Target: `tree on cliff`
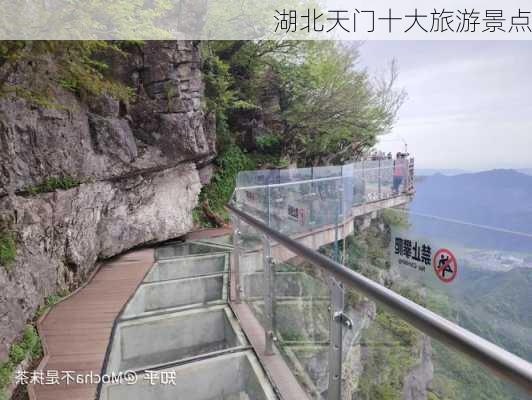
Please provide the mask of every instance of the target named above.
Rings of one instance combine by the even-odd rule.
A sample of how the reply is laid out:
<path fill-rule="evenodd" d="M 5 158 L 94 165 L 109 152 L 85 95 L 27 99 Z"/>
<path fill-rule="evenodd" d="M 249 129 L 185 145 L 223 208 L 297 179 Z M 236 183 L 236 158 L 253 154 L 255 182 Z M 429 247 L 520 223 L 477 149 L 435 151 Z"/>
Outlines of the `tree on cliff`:
<path fill-rule="evenodd" d="M 358 66 L 358 44 L 345 44 L 333 42 L 233 42 L 214 42 L 208 45 L 205 60 L 207 82 L 207 94 L 218 117 L 218 133 L 222 145 L 233 142 L 251 152 L 269 153 L 268 164 L 295 164 L 302 166 L 339 163 L 355 158 L 375 144 L 377 136 L 387 132 L 395 121 L 397 112 L 405 97 L 404 91 L 396 89 L 397 69 L 394 63 L 390 66 L 389 76 L 376 79 L 370 77 L 366 71 Z"/>

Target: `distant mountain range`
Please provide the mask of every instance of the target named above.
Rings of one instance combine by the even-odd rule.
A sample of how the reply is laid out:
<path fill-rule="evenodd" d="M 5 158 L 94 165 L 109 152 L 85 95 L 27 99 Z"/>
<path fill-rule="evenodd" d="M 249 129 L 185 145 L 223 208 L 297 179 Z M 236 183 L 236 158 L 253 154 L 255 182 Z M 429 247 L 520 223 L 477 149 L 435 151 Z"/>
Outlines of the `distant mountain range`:
<path fill-rule="evenodd" d="M 532 176 L 513 170 L 492 170 L 483 172 L 462 174 L 451 176 L 439 174 L 423 177 L 416 181 L 416 194 L 410 207 L 412 212 L 424 214 L 510 230 L 532 234 Z M 421 229 L 427 234 L 457 237 L 476 247 L 481 244 L 485 246 L 506 245 L 511 244 L 514 249 L 522 249 L 522 245 L 532 250 L 532 238 L 522 243 L 512 235 L 487 231 L 462 225 L 438 222 L 428 223 L 428 219 L 419 218 L 416 222 L 416 231 Z"/>
<path fill-rule="evenodd" d="M 480 171 L 470 171 L 462 169 L 447 169 L 425 168 L 416 168 L 416 176 L 430 176 L 439 174 L 448 176 L 452 176 L 471 173 L 475 173 Z M 532 175 L 532 168 L 527 168 L 523 169 L 518 169 L 515 171 L 528 175 Z"/>
<path fill-rule="evenodd" d="M 462 174 L 468 173 L 468 171 L 460 169 L 441 169 L 423 168 L 419 168 L 421 169 L 416 169 L 416 175 L 419 176 L 429 176 L 439 174 L 448 176 L 452 176 Z"/>
<path fill-rule="evenodd" d="M 529 169 L 522 169 L 518 170 L 518 172 L 529 175 L 532 175 L 532 168 L 527 168 Z"/>

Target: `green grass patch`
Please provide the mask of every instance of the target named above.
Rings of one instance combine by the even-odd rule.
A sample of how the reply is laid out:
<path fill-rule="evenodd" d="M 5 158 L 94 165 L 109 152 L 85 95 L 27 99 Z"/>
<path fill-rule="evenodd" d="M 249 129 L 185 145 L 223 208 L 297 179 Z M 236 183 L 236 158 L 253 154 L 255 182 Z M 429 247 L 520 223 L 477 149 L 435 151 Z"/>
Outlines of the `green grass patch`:
<path fill-rule="evenodd" d="M 108 56 L 117 57 L 126 57 L 127 53 L 121 48 L 131 45 L 125 42 L 101 41 L 5 41 L 0 44 L 0 66 L 7 62 L 14 63 L 32 60 L 36 64 L 43 63 L 46 57 L 52 58 L 56 67 L 50 71 L 49 75 L 43 75 L 42 79 L 31 82 L 31 88 L 15 85 L 3 89 L 0 95 L 13 91 L 18 96 L 26 98 L 37 104 L 47 108 L 62 107 L 55 102 L 52 95 L 54 86 L 58 86 L 74 93 L 79 96 L 87 94 L 97 96 L 105 94 L 122 101 L 128 101 L 134 97 L 133 89 L 121 82 L 115 81 L 106 60 Z"/>
<path fill-rule="evenodd" d="M 40 305 L 37 310 L 36 315 L 37 318 L 41 317 L 48 309 L 52 307 L 56 304 L 62 299 L 70 294 L 70 291 L 66 289 L 62 289 L 55 293 L 48 295 L 45 299 L 44 304 Z"/>
<path fill-rule="evenodd" d="M 69 108 L 57 102 L 50 98 L 47 94 L 26 88 L 16 84 L 5 84 L 0 87 L 0 97 L 11 94 L 17 97 L 22 98 L 33 104 L 44 108 L 53 109 L 67 109 Z"/>
<path fill-rule="evenodd" d="M 42 346 L 40 338 L 35 328 L 31 325 L 27 325 L 21 338 L 11 345 L 8 360 L 0 364 L 0 400 L 5 394 L 5 390 L 10 383 L 13 374 L 17 366 L 23 361 L 28 358 L 32 359 L 36 359 L 42 356 Z"/>
<path fill-rule="evenodd" d="M 16 244 L 14 236 L 11 232 L 5 231 L 0 231 L 0 263 L 6 270 L 10 270 L 12 264 L 15 258 L 16 254 Z"/>
<path fill-rule="evenodd" d="M 49 177 L 39 184 L 32 186 L 26 187 L 25 191 L 33 195 L 41 193 L 51 192 L 57 190 L 66 190 L 77 187 L 83 183 L 82 181 L 76 178 L 69 176 L 60 176 L 56 177 Z"/>

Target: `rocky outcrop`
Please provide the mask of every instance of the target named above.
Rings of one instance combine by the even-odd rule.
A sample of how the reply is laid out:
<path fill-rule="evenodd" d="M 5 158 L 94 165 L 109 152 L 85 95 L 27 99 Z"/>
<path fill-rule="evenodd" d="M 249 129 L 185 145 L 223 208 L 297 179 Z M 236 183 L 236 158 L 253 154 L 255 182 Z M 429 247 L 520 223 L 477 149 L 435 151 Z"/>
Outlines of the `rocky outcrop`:
<path fill-rule="evenodd" d="M 46 297 L 60 289 L 72 289 L 89 276 L 97 260 L 113 256 L 137 245 L 165 240 L 186 234 L 192 227 L 192 210 L 195 206 L 202 182 L 208 182 L 209 163 L 215 155 L 214 120 L 203 111 L 199 50 L 196 43 L 169 41 L 135 45 L 125 54 L 108 60 L 113 78 L 132 87 L 137 94 L 129 104 L 104 95 L 82 98 L 50 82 L 54 105 L 38 105 L 22 96 L 8 95 L 0 97 L 0 218 L 14 232 L 17 246 L 16 258 L 9 270 L 0 266 L 0 360 L 5 359 L 10 344 Z M 53 59 L 43 59 L 30 65 L 17 65 L 8 76 L 8 81 L 27 87 L 40 79 L 45 79 L 55 67 Z M 82 183 L 76 188 L 32 195 L 26 191 L 49 178 L 71 176 Z"/>
<path fill-rule="evenodd" d="M 427 399 L 428 393 L 428 388 L 433 378 L 434 367 L 432 360 L 432 351 L 431 338 L 425 335 L 422 335 L 419 344 L 419 358 L 418 362 L 410 371 L 404 380 L 402 399 L 405 400 L 423 400 Z"/>
<path fill-rule="evenodd" d="M 81 100 L 69 91 L 53 88 L 53 105 L 49 107 L 36 106 L 21 96 L 0 96 L 0 194 L 22 191 L 29 186 L 38 184 L 50 176 L 67 175 L 78 178 L 111 179 L 144 171 L 168 168 L 188 160 L 204 166 L 213 156 L 215 151 L 214 121 L 202 111 L 202 84 L 198 49 L 194 42 L 148 42 L 142 47 L 135 47 L 124 56 L 116 56 L 108 61 L 116 78 L 135 89 L 135 99 L 129 105 L 104 95 Z M 53 60 L 42 60 L 29 71 L 24 65 L 16 69 L 9 80 L 19 85 L 31 86 L 36 76 L 45 77 L 54 67 Z"/>
<path fill-rule="evenodd" d="M 351 329 L 344 329 L 342 348 L 342 399 L 348 400 L 352 398 L 352 394 L 356 392 L 359 380 L 364 368 L 362 357 L 361 340 L 363 331 L 370 325 L 375 317 L 376 309 L 376 304 L 368 300 L 362 300 L 354 306 L 348 304 L 346 307 L 346 313 L 353 323 Z"/>

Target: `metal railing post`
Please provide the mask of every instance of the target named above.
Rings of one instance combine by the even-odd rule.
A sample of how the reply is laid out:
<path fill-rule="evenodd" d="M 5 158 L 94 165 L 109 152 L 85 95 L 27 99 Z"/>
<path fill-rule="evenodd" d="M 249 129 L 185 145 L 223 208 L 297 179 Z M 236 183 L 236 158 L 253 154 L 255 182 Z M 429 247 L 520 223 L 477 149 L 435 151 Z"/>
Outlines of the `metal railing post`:
<path fill-rule="evenodd" d="M 267 223 L 271 228 L 271 188 L 269 184 L 267 186 Z"/>
<path fill-rule="evenodd" d="M 379 157 L 378 164 L 378 198 L 380 201 L 382 197 L 381 190 L 381 160 Z"/>
<path fill-rule="evenodd" d="M 239 218 L 235 216 L 232 217 L 233 225 L 233 252 L 232 250 L 233 258 L 232 260 L 233 264 L 230 273 L 229 282 L 234 281 L 234 297 L 232 300 L 236 303 L 240 303 L 241 301 L 240 269 L 241 245 L 241 235 Z M 231 291 L 228 292 L 231 294 Z"/>
<path fill-rule="evenodd" d="M 342 369 L 342 346 L 343 332 L 342 319 L 344 308 L 344 291 L 342 283 L 337 281 L 332 275 L 329 279 L 329 285 L 331 302 L 330 307 L 330 333 L 328 362 L 329 376 L 328 393 L 327 400 L 341 400 Z"/>
<path fill-rule="evenodd" d="M 340 400 L 341 396 L 342 370 L 342 355 L 343 325 L 348 321 L 347 325 L 352 324 L 349 319 L 344 313 L 344 291 L 343 284 L 330 275 L 329 280 L 330 306 L 330 320 L 329 361 L 329 375 L 328 400 Z M 334 254 L 336 263 L 340 261 L 339 248 L 339 212 L 340 200 L 338 201 L 336 212 L 335 231 Z"/>
<path fill-rule="evenodd" d="M 362 161 L 362 166 L 361 170 L 362 174 L 362 178 L 363 186 L 362 184 L 363 190 L 363 202 L 365 202 L 369 199 L 367 199 L 366 187 L 366 183 L 365 168 L 364 161 Z"/>
<path fill-rule="evenodd" d="M 415 174 L 414 165 L 414 158 L 411 158 L 409 161 L 409 165 L 408 170 L 409 168 L 408 179 L 409 179 L 408 190 L 409 193 L 413 193 L 414 191 L 414 172 Z"/>
<path fill-rule="evenodd" d="M 339 238 L 338 231 L 339 226 L 340 202 L 341 200 L 340 197 L 336 205 L 335 216 L 335 235 L 333 248 L 334 250 L 334 256 L 336 261 L 338 262 L 339 260 L 339 251 L 338 242 Z"/>
<path fill-rule="evenodd" d="M 274 282 L 274 263 L 271 254 L 271 247 L 269 238 L 265 235 L 262 236 L 263 248 L 263 265 L 264 287 L 264 304 L 265 326 L 265 355 L 273 355 L 273 344 L 275 335 L 274 328 L 274 321 L 275 317 L 274 313 L 274 299 L 275 295 Z"/>

